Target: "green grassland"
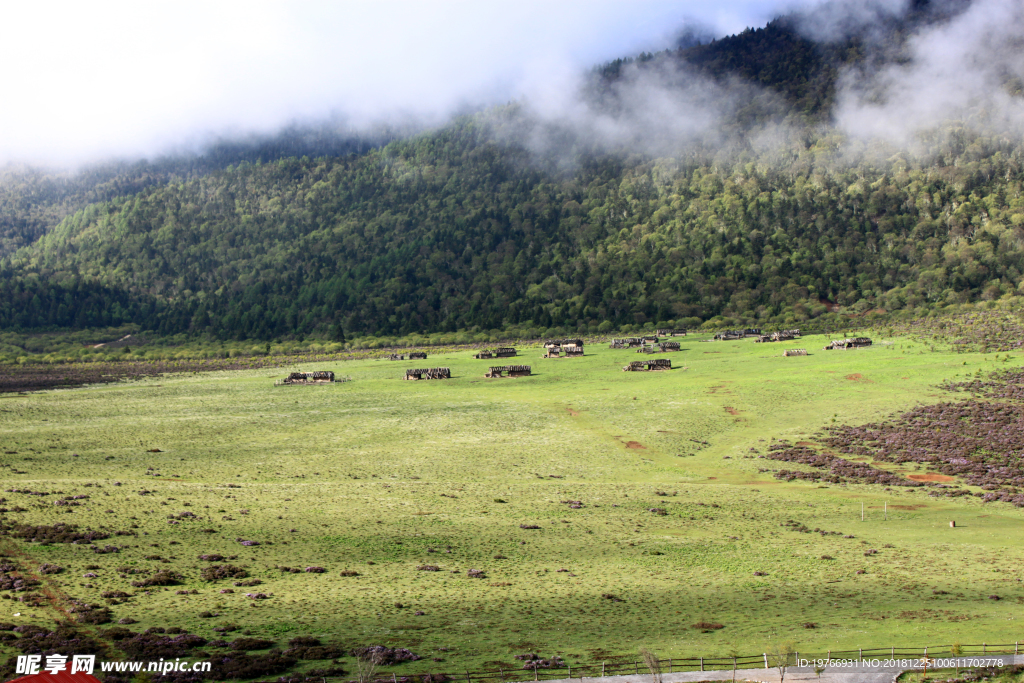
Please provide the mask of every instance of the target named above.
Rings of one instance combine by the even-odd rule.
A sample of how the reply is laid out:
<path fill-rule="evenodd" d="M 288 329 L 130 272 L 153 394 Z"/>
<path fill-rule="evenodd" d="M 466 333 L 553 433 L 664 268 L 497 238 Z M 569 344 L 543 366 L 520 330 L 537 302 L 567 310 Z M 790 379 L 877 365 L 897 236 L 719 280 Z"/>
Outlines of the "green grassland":
<path fill-rule="evenodd" d="M 928 497 L 927 490 L 779 482 L 770 475 L 780 464 L 759 456 L 775 437 L 798 441 L 831 424 L 858 423 L 950 397 L 936 387 L 942 380 L 1007 366 L 1007 355 L 953 353 L 904 338 L 879 339 L 868 349 L 825 352 L 823 336 L 782 343 L 716 342 L 694 335 L 683 339 L 669 372 L 624 373 L 622 365 L 646 356 L 591 345 L 583 358 L 542 359 L 539 347 L 522 349 L 516 362 L 533 365 L 529 378 L 484 379 L 487 366 L 510 361 L 473 360 L 469 351 L 437 351 L 426 361 L 359 360 L 301 369 L 329 369 L 353 381 L 319 386 L 273 386 L 291 368 L 185 375 L 0 398 L 0 452 L 13 469 L 0 470 L 5 487 L 91 496 L 69 514 L 52 503 L 59 495 L 0 494 L 27 511 L 7 514 L 6 520 L 138 532 L 97 543 L 134 546 L 118 553 L 96 554 L 83 545 L 43 545 L 0 538 L 0 548 L 32 564 L 57 563 L 67 571 L 45 577 L 57 594 L 100 603 L 102 591 L 121 590 L 136 596 L 112 607 L 115 618 L 135 618 L 133 629 L 175 625 L 210 638 L 214 626 L 230 623 L 282 643 L 295 635 L 315 635 L 353 647 L 374 644 L 408 647 L 425 659 L 401 666 L 406 672 L 516 666 L 511 656 L 530 650 L 577 664 L 634 654 L 642 645 L 665 655 L 755 653 L 781 638 L 804 650 L 1024 640 L 1020 618 L 1024 512 L 1004 504 Z M 232 581 L 202 582 L 198 554 L 234 556 L 263 585 L 221 593 Z M 182 586 L 135 591 L 115 567 L 176 570 L 186 577 Z M 52 623 L 58 612 L 2 599 L 0 621 Z M 451 381 L 403 381 L 406 367 L 451 367 Z M 856 538 L 792 531 L 786 520 Z M 276 566 L 325 566 L 327 573 L 282 573 Z M 691 626 L 701 620 L 725 626 L 706 634 Z M 791 347 L 810 349 L 808 357 L 781 357 Z M 249 590 L 272 594 L 268 600 L 249 600 Z M 99 565 L 96 578 L 83 578 L 87 565 Z M 237 539 L 256 539 L 262 545 L 244 548 Z M 187 510 L 198 519 L 167 520 Z M 484 570 L 486 578 L 469 578 L 469 569 Z"/>

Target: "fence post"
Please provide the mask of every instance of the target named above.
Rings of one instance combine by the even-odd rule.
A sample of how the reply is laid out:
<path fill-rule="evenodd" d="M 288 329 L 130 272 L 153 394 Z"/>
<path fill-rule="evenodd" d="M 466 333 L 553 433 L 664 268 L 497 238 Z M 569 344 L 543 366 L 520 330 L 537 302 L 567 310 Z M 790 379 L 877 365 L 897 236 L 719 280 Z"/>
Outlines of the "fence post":
<path fill-rule="evenodd" d="M 471 683 L 470 673 L 468 672 L 468 668 L 466 671 L 467 677 L 467 683 Z"/>
<path fill-rule="evenodd" d="M 568 667 L 568 678 L 572 679 L 571 668 L 571 664 L 569 664 Z"/>
<path fill-rule="evenodd" d="M 891 649 L 891 657 L 893 658 L 895 657 L 894 650 L 894 646 L 892 646 Z"/>
<path fill-rule="evenodd" d="M 536 681 L 540 680 L 538 678 L 538 673 L 539 667 L 534 662 L 534 672 L 535 676 L 534 680 Z"/>
<path fill-rule="evenodd" d="M 1019 642 L 1015 641 L 1015 654 L 1016 656 L 1019 652 L 1018 643 Z"/>
<path fill-rule="evenodd" d="M 505 675 L 502 667 L 499 667 L 499 671 L 501 676 L 501 679 L 502 683 L 504 683 L 505 679 Z"/>
<path fill-rule="evenodd" d="M 605 675 L 605 662 L 602 662 L 602 677 L 606 676 Z"/>
<path fill-rule="evenodd" d="M 702 655 L 700 658 L 700 669 L 703 673 L 704 669 L 704 659 Z"/>
<path fill-rule="evenodd" d="M 669 658 L 669 673 L 672 673 L 673 663 L 672 665 L 672 660 L 673 659 Z"/>
<path fill-rule="evenodd" d="M 397 677 L 395 673 L 393 671 L 393 683 L 397 683 Z"/>
<path fill-rule="evenodd" d="M 634 663 L 635 665 L 635 671 L 636 675 L 639 675 L 638 664 L 639 663 L 635 661 Z"/>
<path fill-rule="evenodd" d="M 987 643 L 983 642 L 983 654 L 986 654 L 987 651 L 986 644 Z"/>
<path fill-rule="evenodd" d="M 766 669 L 770 668 L 768 666 L 767 654 L 765 653 L 763 653 L 765 665 L 765 669 Z"/>

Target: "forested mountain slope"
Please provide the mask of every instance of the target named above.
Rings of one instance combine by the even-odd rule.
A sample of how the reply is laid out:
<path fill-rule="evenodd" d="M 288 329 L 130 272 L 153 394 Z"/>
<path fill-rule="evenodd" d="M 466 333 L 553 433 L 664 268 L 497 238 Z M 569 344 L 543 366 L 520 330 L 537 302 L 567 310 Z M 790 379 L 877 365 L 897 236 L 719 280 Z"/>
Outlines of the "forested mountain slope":
<path fill-rule="evenodd" d="M 114 161 L 88 166 L 74 172 L 59 172 L 23 165 L 13 164 L 0 168 L 0 257 L 8 255 L 40 238 L 66 217 L 90 204 L 133 195 L 147 188 L 196 178 L 241 162 L 257 163 L 295 156 L 339 156 L 359 154 L 410 134 L 410 130 L 399 127 L 384 128 L 356 133 L 325 124 L 319 126 L 291 127 L 272 135 L 257 136 L 236 140 L 220 140 L 207 146 L 199 153 L 169 154 L 150 161 Z"/>
<path fill-rule="evenodd" d="M 833 158 L 833 136 L 762 157 L 751 151 L 727 163 L 710 156 L 683 167 L 669 160 L 595 160 L 568 178 L 553 178 L 534 168 L 526 151 L 493 142 L 486 121 L 476 116 L 436 132 L 355 157 L 245 165 L 184 183 L 146 190 L 134 197 L 92 205 L 4 265 L 0 297 L 0 324 L 6 327 L 87 326 L 132 322 L 165 332 L 189 330 L 227 336 L 266 338 L 291 333 L 325 332 L 336 323 L 349 333 L 440 330 L 531 321 L 541 326 L 707 319 L 720 315 L 739 320 L 800 320 L 824 311 L 822 300 L 863 308 L 952 303 L 1017 291 L 1024 259 L 1023 146 L 1003 138 L 957 137 L 935 162 L 921 163 L 897 154 L 878 166 Z"/>
<path fill-rule="evenodd" d="M 67 216 L 92 203 L 133 195 L 145 188 L 193 179 L 241 162 L 264 163 L 290 157 L 342 156 L 361 153 L 413 134 L 417 126 L 411 122 L 355 131 L 336 121 L 300 126 L 295 124 L 275 134 L 218 140 L 193 153 L 168 154 L 151 160 L 106 162 L 89 166 L 72 173 L 15 165 L 0 168 L 0 258 L 38 239 Z M 609 92 L 631 66 L 650 67 L 670 65 L 717 80 L 737 79 L 779 93 L 799 114 L 818 120 L 829 118 L 840 70 L 870 61 L 880 62 L 899 58 L 901 45 L 916 26 L 936 21 L 969 5 L 968 0 L 914 0 L 911 11 L 899 20 L 871 28 L 877 33 L 866 50 L 863 26 L 827 41 L 816 42 L 800 31 L 798 16 L 781 17 L 761 27 L 701 44 L 693 38 L 678 49 L 610 62 L 596 69 L 589 94 L 598 101 L 612 97 Z M 755 108 L 746 118 L 765 114 Z"/>
<path fill-rule="evenodd" d="M 652 67 L 669 64 L 694 74 L 720 81 L 736 80 L 766 88 L 782 96 L 795 114 L 813 121 L 826 121 L 831 117 L 842 70 L 867 71 L 906 59 L 905 48 L 907 39 L 923 28 L 948 21 L 970 7 L 970 0 L 913 0 L 903 15 L 881 15 L 868 24 L 852 22 L 842 30 L 835 27 L 819 40 L 812 39 L 813 25 L 826 20 L 821 16 L 793 14 L 777 18 L 763 27 L 750 28 L 738 34 L 654 54 L 644 53 L 635 58 L 617 59 L 595 70 L 595 86 L 598 93 L 603 93 L 623 76 L 624 70 L 631 66 Z M 827 13 L 836 10 L 825 3 L 817 12 Z"/>
<path fill-rule="evenodd" d="M 744 105 L 720 114 L 717 124 L 665 153 L 601 146 L 584 130 L 537 120 L 518 104 L 459 118 L 441 129 L 399 141 L 315 157 L 288 157 L 289 145 L 254 153 L 231 150 L 196 161 L 197 171 L 113 175 L 62 200 L 44 177 L 1 195 L 37 239 L 0 262 L 0 328 L 23 330 L 132 324 L 160 332 L 268 339 L 287 335 L 397 333 L 525 324 L 573 328 L 648 323 L 794 323 L 822 314 L 830 301 L 857 310 L 945 305 L 1018 293 L 1024 268 L 1024 144 L 1019 135 L 949 122 L 909 151 L 847 139 L 828 123 L 840 68 L 868 64 L 864 38 L 853 35 L 814 44 L 784 20 L 713 43 L 609 64 L 595 72 L 586 95 L 600 111 L 612 112 L 630 105 L 624 83 L 670 73 L 657 87 L 683 86 L 694 69 Z M 893 38 L 869 59 L 896 59 L 912 23 L 938 20 L 921 1 L 905 22 L 884 28 Z M 744 89 L 726 90 L 738 77 Z"/>

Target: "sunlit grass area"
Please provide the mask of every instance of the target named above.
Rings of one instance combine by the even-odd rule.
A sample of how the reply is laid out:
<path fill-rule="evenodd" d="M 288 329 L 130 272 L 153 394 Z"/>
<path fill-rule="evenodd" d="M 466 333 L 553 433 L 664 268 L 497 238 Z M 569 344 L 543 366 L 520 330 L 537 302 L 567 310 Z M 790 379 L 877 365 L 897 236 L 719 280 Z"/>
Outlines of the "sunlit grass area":
<path fill-rule="evenodd" d="M 7 537 L 0 548 L 33 564 L 56 563 L 64 572 L 45 576 L 60 597 L 102 603 L 104 591 L 129 593 L 110 606 L 114 620 L 135 619 L 132 629 L 173 625 L 212 638 L 214 627 L 229 624 L 281 643 L 294 635 L 314 635 L 352 647 L 377 644 L 410 648 L 424 659 L 402 665 L 408 672 L 516 665 L 513 655 L 529 651 L 581 663 L 634 654 L 641 645 L 669 655 L 761 652 L 774 639 L 792 640 L 801 651 L 1019 639 L 1023 512 L 1006 504 L 929 497 L 929 489 L 778 481 L 771 476 L 780 464 L 762 457 L 773 439 L 810 440 L 825 426 L 874 420 L 917 404 L 950 400 L 938 383 L 1020 363 L 1017 356 L 949 353 L 905 338 L 883 339 L 866 349 L 824 352 L 825 336 L 771 344 L 685 337 L 667 372 L 626 373 L 621 366 L 642 357 L 629 350 L 589 347 L 583 358 L 541 359 L 541 348 L 522 348 L 514 362 L 533 366 L 530 378 L 484 379 L 487 366 L 511 361 L 474 360 L 470 351 L 440 351 L 423 361 L 362 360 L 301 367 L 330 370 L 353 381 L 319 386 L 273 386 L 286 371 L 269 369 L 188 375 L 0 398 L 0 441 L 5 489 L 6 524 L 76 524 L 82 529 L 137 532 L 95 542 L 120 551 L 96 554 L 85 543 L 44 545 Z M 0 621 L 52 623 L 55 608 L 0 601 Z M 258 588 L 200 579 L 201 568 L 226 563 L 244 568 Z M 128 568 L 175 571 L 183 577 L 177 586 L 135 589 Z M 404 382 L 404 370 L 411 367 L 451 367 L 452 380 Z M 782 357 L 783 348 L 807 348 L 809 357 Z M 53 504 L 72 495 L 88 495 L 78 506 Z M 698 621 L 723 625 L 707 632 L 693 627 Z M 916 473 L 913 463 L 889 469 Z"/>

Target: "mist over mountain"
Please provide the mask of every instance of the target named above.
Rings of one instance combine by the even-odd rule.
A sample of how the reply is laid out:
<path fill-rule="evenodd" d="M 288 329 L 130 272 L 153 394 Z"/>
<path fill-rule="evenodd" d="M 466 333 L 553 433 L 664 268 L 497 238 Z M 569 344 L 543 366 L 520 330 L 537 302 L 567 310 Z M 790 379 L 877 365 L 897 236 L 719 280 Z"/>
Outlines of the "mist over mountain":
<path fill-rule="evenodd" d="M 0 185 L 0 223 L 6 256 L 0 264 L 0 328 L 25 330 L 133 324 L 158 332 L 266 339 L 292 335 L 394 334 L 512 326 L 586 331 L 649 324 L 794 324 L 828 315 L 833 303 L 854 311 L 938 308 L 1020 294 L 1024 251 L 1021 8 L 1008 0 L 877 3 L 866 0 L 819 6 L 711 41 L 699 27 L 675 35 L 673 48 L 615 60 L 586 71 L 547 72 L 510 104 L 470 110 L 445 124 L 424 128 L 420 119 L 370 130 L 346 124 L 298 124 L 279 133 L 218 140 L 190 153 L 97 166 L 67 176 L 9 167 Z"/>

